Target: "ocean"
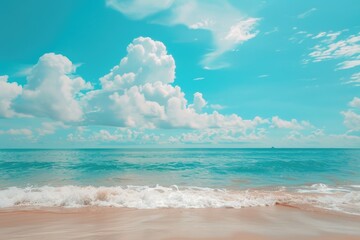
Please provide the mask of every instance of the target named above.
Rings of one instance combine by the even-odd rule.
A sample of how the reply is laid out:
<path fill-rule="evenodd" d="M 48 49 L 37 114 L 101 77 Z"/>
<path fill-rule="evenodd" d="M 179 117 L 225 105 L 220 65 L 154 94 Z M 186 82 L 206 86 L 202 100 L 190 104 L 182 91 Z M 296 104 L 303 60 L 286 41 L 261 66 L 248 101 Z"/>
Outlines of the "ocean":
<path fill-rule="evenodd" d="M 360 149 L 82 149 L 64 150 L 6 149 L 0 151 L 0 208 L 4 209 L 14 207 L 51 207 L 80 208 L 90 206 L 145 209 L 168 208 L 244 208 L 248 207 L 282 205 L 355 215 L 360 215 Z"/>

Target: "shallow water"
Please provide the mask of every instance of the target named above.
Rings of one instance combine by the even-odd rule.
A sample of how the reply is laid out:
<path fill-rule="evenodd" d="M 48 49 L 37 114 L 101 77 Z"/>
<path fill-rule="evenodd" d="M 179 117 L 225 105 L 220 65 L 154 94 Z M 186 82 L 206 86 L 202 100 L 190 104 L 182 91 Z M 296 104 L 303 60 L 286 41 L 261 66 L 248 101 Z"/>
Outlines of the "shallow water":
<path fill-rule="evenodd" d="M 230 207 L 265 206 L 279 204 L 300 205 L 313 205 L 332 210 L 360 214 L 360 150 L 356 149 L 86 149 L 84 150 L 0 150 L 0 208 L 16 205 L 63 206 L 77 207 L 85 205 L 147 208 L 170 207 Z"/>

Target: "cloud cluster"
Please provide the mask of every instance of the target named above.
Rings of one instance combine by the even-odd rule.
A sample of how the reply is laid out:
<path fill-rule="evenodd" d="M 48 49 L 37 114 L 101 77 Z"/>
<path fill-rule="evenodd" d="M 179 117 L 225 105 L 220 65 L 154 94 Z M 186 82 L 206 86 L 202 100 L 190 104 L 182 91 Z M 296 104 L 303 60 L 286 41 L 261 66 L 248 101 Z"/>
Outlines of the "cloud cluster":
<path fill-rule="evenodd" d="M 38 117 L 47 117 L 55 120 L 68 122 L 75 121 L 80 121 L 83 116 L 83 112 L 77 98 L 82 90 L 86 90 L 91 88 L 91 84 L 86 82 L 80 77 L 73 76 L 70 74 L 74 73 L 76 68 L 72 62 L 66 57 L 59 54 L 50 53 L 42 55 L 37 64 L 32 67 L 27 76 L 27 83 L 24 87 L 21 95 L 14 103 L 14 108 L 17 112 Z"/>
<path fill-rule="evenodd" d="M 278 117 L 279 116 L 275 116 L 273 117 L 272 118 L 272 126 L 273 128 L 288 129 L 299 130 L 311 127 L 311 125 L 309 122 L 305 121 L 303 121 L 299 122 L 299 121 L 295 119 L 291 119 L 290 121 L 284 120 Z"/>
<path fill-rule="evenodd" d="M 312 52 L 309 55 L 312 59 L 313 62 L 318 62 L 326 60 L 335 59 L 343 59 L 343 61 L 338 64 L 338 69 L 346 69 L 353 68 L 360 65 L 360 33 L 348 36 L 347 38 L 339 40 L 338 39 L 342 32 L 322 32 L 311 38 L 320 40 L 319 44 L 315 45 Z"/>
<path fill-rule="evenodd" d="M 54 122 L 43 122 L 40 128 L 35 129 L 39 136 L 52 134 L 58 130 L 78 126 L 90 126 L 117 127 L 115 133 L 105 129 L 89 134 L 84 127 L 78 127 L 76 132 L 68 135 L 68 141 L 84 141 L 88 138 L 95 141 L 112 142 L 154 142 L 159 141 L 185 143 L 195 142 L 202 143 L 228 143 L 259 140 L 265 137 L 266 128 L 276 129 L 281 128 L 296 130 L 302 130 L 312 127 L 309 123 L 304 121 L 300 122 L 295 119 L 288 121 L 276 116 L 271 119 L 265 119 L 257 116 L 252 119 L 244 119 L 236 114 L 224 115 L 213 109 L 222 109 L 220 105 L 208 103 L 201 92 L 195 92 L 190 102 L 180 87 L 175 84 L 175 62 L 163 43 L 146 37 L 140 37 L 133 40 L 127 48 L 127 53 L 116 66 L 111 69 L 109 73 L 99 79 L 100 86 L 96 89 L 92 89 L 92 85 L 76 75 L 76 67 L 68 58 L 62 55 L 52 53 L 44 54 L 34 66 L 28 71 L 26 85 L 22 87 L 15 83 L 9 83 L 7 77 L 2 77 L 0 83 L 8 90 L 6 95 L 1 90 L 0 101 L 5 106 L 1 110 L 4 117 L 25 116 L 47 118 Z M 149 133 L 155 129 L 189 129 L 182 133 L 167 137 Z"/>
<path fill-rule="evenodd" d="M 354 109 L 349 109 L 346 111 L 342 111 L 341 114 L 343 115 L 344 119 L 344 125 L 348 128 L 350 132 L 359 131 L 360 131 L 360 114 L 356 112 L 360 107 L 360 98 L 356 97 L 354 97 L 352 101 L 350 101 L 348 105 Z"/>
<path fill-rule="evenodd" d="M 115 0 L 107 0 L 107 5 L 113 8 L 132 19 L 141 19 L 151 17 L 152 22 L 170 26 L 179 25 L 183 25 L 190 29 L 196 30 L 200 29 L 209 31 L 212 34 L 215 50 L 205 56 L 202 63 L 205 68 L 220 68 L 228 65 L 222 62 L 217 61 L 220 56 L 242 43 L 254 38 L 259 33 L 255 28 L 259 21 L 259 18 L 248 17 L 242 13 L 226 1 L 217 2 L 215 1 L 185 0 L 181 1 L 163 0 L 151 1 L 151 4 L 146 0 L 127 1 Z M 167 14 L 166 17 L 162 16 L 153 16 L 154 14 L 163 12 L 165 10 Z"/>
<path fill-rule="evenodd" d="M 245 120 L 235 114 L 226 116 L 221 114 L 216 111 L 209 113 L 203 111 L 207 104 L 201 93 L 196 92 L 192 103 L 189 103 L 180 87 L 172 85 L 175 77 L 175 62 L 172 56 L 167 53 L 166 48 L 163 43 L 147 38 L 140 37 L 134 40 L 127 48 L 127 55 L 121 60 L 119 64 L 113 67 L 110 73 L 101 78 L 101 89 L 90 91 L 85 95 L 82 101 L 87 113 L 85 121 L 90 124 L 103 125 L 109 125 L 122 127 L 145 128 L 188 128 L 193 129 L 216 128 L 245 128 L 251 125 L 261 124 L 265 121 L 258 117 L 253 120 Z"/>
<path fill-rule="evenodd" d="M 16 82 L 12 83 L 8 83 L 8 76 L 6 75 L 4 76 L 0 76 L 0 118 L 3 117 L 12 117 L 16 114 L 15 113 L 12 109 L 12 102 L 16 97 L 22 93 L 22 87 L 17 84 Z"/>

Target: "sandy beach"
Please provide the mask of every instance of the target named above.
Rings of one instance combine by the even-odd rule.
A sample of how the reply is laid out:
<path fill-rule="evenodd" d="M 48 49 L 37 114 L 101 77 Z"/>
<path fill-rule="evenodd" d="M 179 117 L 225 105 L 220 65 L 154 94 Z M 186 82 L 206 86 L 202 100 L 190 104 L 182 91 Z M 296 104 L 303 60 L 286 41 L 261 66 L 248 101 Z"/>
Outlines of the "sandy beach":
<path fill-rule="evenodd" d="M 350 239 L 360 239 L 360 217 L 327 213 L 300 210 L 296 208 L 279 206 L 263 207 L 237 209 L 160 209 L 144 210 L 121 208 L 101 208 L 93 207 L 77 209 L 52 208 L 32 209 L 3 209 L 0 213 L 0 239 L 7 239 L 251 239 Z"/>

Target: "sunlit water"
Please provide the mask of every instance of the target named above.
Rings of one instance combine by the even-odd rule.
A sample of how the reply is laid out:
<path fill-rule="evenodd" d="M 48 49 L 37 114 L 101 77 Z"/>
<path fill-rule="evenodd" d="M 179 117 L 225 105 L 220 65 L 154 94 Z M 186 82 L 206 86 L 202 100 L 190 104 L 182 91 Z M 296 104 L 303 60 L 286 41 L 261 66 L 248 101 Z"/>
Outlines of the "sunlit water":
<path fill-rule="evenodd" d="M 360 150 L 354 149 L 88 149 L 84 150 L 0 150 L 0 208 L 16 205 L 64 206 L 76 206 L 89 205 L 145 208 L 168 207 L 243 207 L 261 205 L 271 205 L 280 203 L 320 205 L 324 208 L 354 213 L 360 212 Z"/>

